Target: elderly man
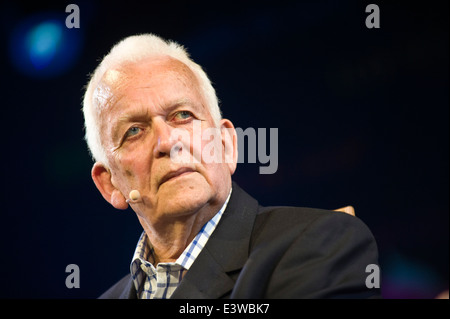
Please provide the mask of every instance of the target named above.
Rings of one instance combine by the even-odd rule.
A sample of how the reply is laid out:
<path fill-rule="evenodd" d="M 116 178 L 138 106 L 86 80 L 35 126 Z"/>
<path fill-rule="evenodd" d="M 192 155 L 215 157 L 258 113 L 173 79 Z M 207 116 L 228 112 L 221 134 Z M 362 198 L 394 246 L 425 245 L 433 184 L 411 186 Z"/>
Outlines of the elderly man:
<path fill-rule="evenodd" d="M 346 297 L 363 298 L 379 296 L 379 290 L 366 285 L 367 277 L 366 266 L 377 263 L 377 248 L 371 233 L 360 220 L 347 214 L 317 209 L 285 207 L 262 207 L 230 179 L 237 164 L 237 138 L 232 122 L 222 119 L 214 89 L 201 67 L 192 61 L 182 47 L 173 42 L 168 42 L 154 35 L 146 34 L 127 38 L 118 43 L 102 61 L 92 76 L 85 93 L 83 110 L 85 118 L 86 139 L 95 163 L 91 173 L 95 184 L 105 200 L 118 209 L 127 209 L 130 204 L 143 228 L 130 267 L 130 273 L 103 294 L 102 298 L 333 298 Z M 210 139 L 200 135 L 209 130 L 216 130 Z M 205 157 L 213 144 L 214 160 Z"/>

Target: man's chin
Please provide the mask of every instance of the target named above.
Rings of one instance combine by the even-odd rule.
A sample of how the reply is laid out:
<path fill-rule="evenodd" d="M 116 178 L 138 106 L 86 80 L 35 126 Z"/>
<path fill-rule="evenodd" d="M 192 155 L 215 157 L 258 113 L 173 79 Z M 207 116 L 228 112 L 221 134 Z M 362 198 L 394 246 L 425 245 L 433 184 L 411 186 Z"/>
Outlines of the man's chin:
<path fill-rule="evenodd" d="M 189 182 L 175 183 L 170 182 L 162 184 L 158 191 L 158 209 L 159 211 L 169 215 L 178 216 L 194 213 L 206 205 L 211 199 L 211 190 L 208 184 L 203 186 L 204 182 L 195 183 L 192 181 L 187 181 Z"/>

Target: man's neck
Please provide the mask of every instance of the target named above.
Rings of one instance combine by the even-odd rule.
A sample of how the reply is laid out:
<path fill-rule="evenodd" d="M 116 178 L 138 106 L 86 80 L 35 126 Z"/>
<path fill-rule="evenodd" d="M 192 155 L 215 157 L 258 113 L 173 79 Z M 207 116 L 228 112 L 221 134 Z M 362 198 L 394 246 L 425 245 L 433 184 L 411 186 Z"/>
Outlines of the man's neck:
<path fill-rule="evenodd" d="M 209 203 L 205 205 L 198 210 L 192 213 L 160 221 L 157 224 L 151 223 L 146 219 L 138 215 L 139 220 L 153 248 L 154 267 L 159 263 L 175 262 L 178 258 L 192 241 L 206 223 L 215 216 L 223 206 L 230 193 L 228 193 L 226 197 L 214 204 Z"/>

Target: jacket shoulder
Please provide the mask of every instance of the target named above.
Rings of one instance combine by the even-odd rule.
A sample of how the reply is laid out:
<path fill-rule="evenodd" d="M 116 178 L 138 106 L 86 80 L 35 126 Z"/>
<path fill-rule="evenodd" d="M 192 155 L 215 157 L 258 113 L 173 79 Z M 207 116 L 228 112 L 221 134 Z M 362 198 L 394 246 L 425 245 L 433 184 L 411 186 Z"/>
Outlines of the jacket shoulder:
<path fill-rule="evenodd" d="M 375 240 L 367 226 L 357 217 L 344 213 L 319 209 L 292 207 L 261 207 L 257 216 L 251 242 L 250 259 L 254 261 L 244 271 L 247 277 L 240 286 L 256 287 L 257 284 L 263 287 L 259 292 L 241 290 L 241 296 L 255 296 L 261 298 L 363 298 L 375 297 L 379 294 L 379 290 L 368 290 L 365 283 L 366 275 L 365 271 L 367 264 L 378 264 L 378 253 Z"/>
<path fill-rule="evenodd" d="M 253 240 L 254 242 L 265 237 L 281 236 L 285 236 L 285 232 L 292 231 L 297 234 L 314 225 L 317 223 L 329 221 L 335 222 L 339 225 L 345 227 L 354 227 L 368 232 L 367 226 L 357 217 L 341 212 L 315 208 L 301 207 L 280 206 L 264 207 L 260 206 L 257 215 L 253 232 Z M 333 231 L 334 227 L 329 230 Z"/>

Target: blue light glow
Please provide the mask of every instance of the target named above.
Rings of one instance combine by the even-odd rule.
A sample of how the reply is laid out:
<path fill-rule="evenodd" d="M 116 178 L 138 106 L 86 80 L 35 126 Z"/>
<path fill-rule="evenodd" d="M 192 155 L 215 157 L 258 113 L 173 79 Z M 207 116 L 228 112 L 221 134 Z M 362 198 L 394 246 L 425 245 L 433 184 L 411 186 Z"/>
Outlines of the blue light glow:
<path fill-rule="evenodd" d="M 46 78 L 58 76 L 66 72 L 73 66 L 77 59 L 81 50 L 82 40 L 82 34 L 80 29 L 69 29 L 65 27 L 65 15 L 41 15 L 37 16 L 33 16 L 22 21 L 16 27 L 11 35 L 9 48 L 10 56 L 13 66 L 21 73 L 31 77 L 40 78 Z"/>
<path fill-rule="evenodd" d="M 31 63 L 35 66 L 36 69 L 40 70 L 49 65 L 56 55 L 61 43 L 62 32 L 61 25 L 55 22 L 43 22 L 30 31 L 26 40 Z"/>

